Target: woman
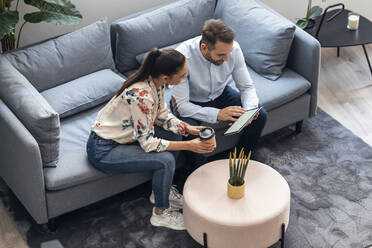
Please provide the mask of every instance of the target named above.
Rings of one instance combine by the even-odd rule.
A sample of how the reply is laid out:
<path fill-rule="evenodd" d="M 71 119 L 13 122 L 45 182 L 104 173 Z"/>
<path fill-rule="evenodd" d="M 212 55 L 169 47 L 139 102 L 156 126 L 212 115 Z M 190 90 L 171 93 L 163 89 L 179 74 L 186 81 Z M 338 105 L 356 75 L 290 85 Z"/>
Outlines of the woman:
<path fill-rule="evenodd" d="M 90 163 L 96 168 L 108 173 L 131 173 L 147 171 L 153 171 L 152 185 L 155 198 L 155 206 L 150 221 L 153 226 L 163 226 L 177 230 L 184 230 L 183 216 L 176 208 L 182 207 L 182 196 L 171 186 L 175 169 L 175 164 L 177 152 L 170 153 L 165 151 L 189 150 L 198 153 L 207 153 L 213 151 L 214 146 L 203 142 L 198 138 L 187 141 L 181 141 L 180 135 L 198 135 L 201 126 L 191 126 L 179 120 L 169 112 L 164 100 L 165 84 L 176 85 L 187 76 L 187 61 L 183 55 L 174 49 L 165 49 L 161 51 L 155 48 L 150 51 L 142 67 L 126 81 L 118 92 L 98 114 L 94 123 L 87 145 L 87 152 Z M 154 201 L 151 195 L 150 200 Z"/>

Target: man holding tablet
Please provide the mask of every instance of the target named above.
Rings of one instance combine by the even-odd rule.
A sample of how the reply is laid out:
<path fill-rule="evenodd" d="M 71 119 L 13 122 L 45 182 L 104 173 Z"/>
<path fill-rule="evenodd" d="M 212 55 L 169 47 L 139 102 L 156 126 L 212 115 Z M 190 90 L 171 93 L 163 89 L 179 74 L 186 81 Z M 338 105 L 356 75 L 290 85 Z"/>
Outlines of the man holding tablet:
<path fill-rule="evenodd" d="M 176 86 L 172 87 L 172 91 L 171 110 L 184 121 L 192 125 L 200 125 L 201 121 L 212 123 L 220 121 L 230 121 L 234 122 L 248 110 L 254 109 L 258 108 L 259 101 L 253 83 L 246 66 L 242 51 L 238 43 L 234 39 L 235 35 L 233 29 L 219 19 L 211 19 L 206 21 L 203 27 L 202 35 L 186 41 L 179 46 L 177 50 L 185 55 L 188 60 L 188 76 L 181 83 Z M 265 110 L 262 107 L 255 115 L 253 119 L 248 119 L 252 122 L 241 131 L 242 133 L 238 146 L 239 150 L 242 146 L 246 151 L 255 150 L 266 122 L 267 115 Z M 207 162 L 207 158 L 199 154 L 191 153 L 186 156 L 196 162 L 199 166 Z M 239 92 L 230 87 L 228 84 L 233 79 Z"/>

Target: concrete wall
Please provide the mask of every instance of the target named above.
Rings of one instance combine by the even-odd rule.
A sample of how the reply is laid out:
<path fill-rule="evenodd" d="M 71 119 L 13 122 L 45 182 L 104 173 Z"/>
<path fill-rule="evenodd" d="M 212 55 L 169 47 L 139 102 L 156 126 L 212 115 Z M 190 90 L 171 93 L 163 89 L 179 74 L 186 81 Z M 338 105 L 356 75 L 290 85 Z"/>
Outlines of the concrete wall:
<path fill-rule="evenodd" d="M 28 23 L 24 26 L 20 42 L 20 46 L 22 46 L 36 42 L 51 37 L 78 29 L 79 28 L 94 22 L 107 15 L 110 23 L 117 19 L 142 10 L 150 8 L 157 5 L 174 1 L 175 0 L 71 0 L 73 2 L 83 15 L 83 20 L 79 25 L 73 26 L 56 26 L 52 24 L 45 23 L 33 24 Z M 296 18 L 305 16 L 308 0 L 261 0 L 265 3 L 294 22 Z M 358 12 L 372 20 L 372 5 L 369 0 L 345 0 L 341 1 L 333 0 L 328 0 L 325 4 L 320 0 L 313 0 L 313 5 L 318 5 L 325 6 L 339 2 L 343 2 L 347 8 Z M 19 7 L 21 19 L 24 13 L 28 13 L 37 10 L 31 6 L 24 4 L 23 0 L 20 0 L 20 5 Z"/>

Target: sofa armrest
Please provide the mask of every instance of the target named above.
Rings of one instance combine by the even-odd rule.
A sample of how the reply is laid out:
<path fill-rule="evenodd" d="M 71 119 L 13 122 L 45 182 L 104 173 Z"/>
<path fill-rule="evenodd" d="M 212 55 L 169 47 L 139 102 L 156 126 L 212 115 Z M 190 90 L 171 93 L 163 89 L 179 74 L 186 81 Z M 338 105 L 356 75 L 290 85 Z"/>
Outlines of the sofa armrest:
<path fill-rule="evenodd" d="M 2 142 L 0 142 L 0 175 L 22 203 L 37 223 L 45 223 L 48 221 L 46 204 L 44 180 L 41 157 L 39 147 L 35 139 L 19 120 L 5 104 L 1 99 L 0 102 L 0 137 Z"/>
<path fill-rule="evenodd" d="M 310 82 L 312 86 L 310 90 L 311 100 L 309 114 L 310 118 L 316 114 L 317 103 L 318 85 L 320 67 L 321 51 L 320 43 L 313 37 L 301 29 L 296 27 L 295 35 L 292 44 L 291 49 L 287 61 L 287 67 L 291 69 L 299 74 L 305 78 Z M 280 14 L 259 0 L 255 0 L 258 3 L 275 14 L 281 16 Z"/>
<path fill-rule="evenodd" d="M 309 116 L 314 116 L 316 113 L 317 104 L 318 84 L 320 67 L 321 51 L 320 44 L 317 40 L 307 33 L 300 28 L 296 28 L 295 35 L 290 52 L 287 63 L 287 67 L 288 67 L 299 74 L 305 78 L 311 83 L 311 87 L 310 92 L 311 96 L 310 109 Z"/>
<path fill-rule="evenodd" d="M 0 55 L 0 80 L 1 84 L 0 93 L 0 97 L 6 105 L 15 115 L 18 119 L 29 131 L 38 143 L 40 150 L 42 161 L 44 167 L 54 167 L 58 164 L 59 146 L 59 141 L 60 123 L 59 116 L 56 112 L 29 81 L 17 69 L 16 70 L 4 56 Z"/>

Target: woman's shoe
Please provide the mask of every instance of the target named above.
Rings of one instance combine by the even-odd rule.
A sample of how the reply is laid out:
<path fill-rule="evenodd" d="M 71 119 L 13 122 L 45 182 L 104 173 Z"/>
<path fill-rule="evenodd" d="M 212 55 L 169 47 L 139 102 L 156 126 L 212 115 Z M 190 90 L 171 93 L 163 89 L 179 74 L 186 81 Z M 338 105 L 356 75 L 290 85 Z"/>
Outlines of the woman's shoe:
<path fill-rule="evenodd" d="M 161 227 L 166 227 L 175 230 L 185 230 L 186 228 L 184 224 L 183 217 L 181 213 L 174 209 L 170 208 L 164 210 L 162 214 L 159 214 L 159 215 L 155 213 L 155 206 L 153 209 L 152 215 L 150 219 L 150 223 L 154 226 Z"/>
<path fill-rule="evenodd" d="M 171 186 L 169 196 L 169 203 L 171 208 L 178 209 L 182 209 L 183 207 L 183 197 L 179 192 L 175 186 Z M 149 199 L 152 204 L 155 204 L 155 200 L 154 193 L 153 190 L 149 198 Z"/>

